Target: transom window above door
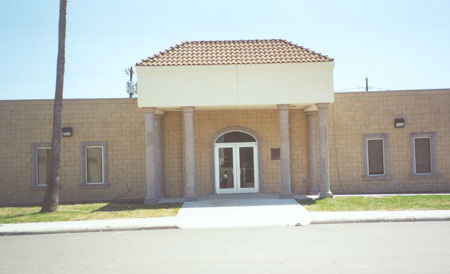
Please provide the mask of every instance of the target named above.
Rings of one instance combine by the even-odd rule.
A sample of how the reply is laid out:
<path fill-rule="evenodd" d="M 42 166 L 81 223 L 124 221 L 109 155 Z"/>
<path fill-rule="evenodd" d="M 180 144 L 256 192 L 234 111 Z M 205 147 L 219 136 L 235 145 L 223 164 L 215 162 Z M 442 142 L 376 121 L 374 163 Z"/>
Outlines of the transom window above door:
<path fill-rule="evenodd" d="M 255 138 L 252 136 L 246 133 L 239 131 L 231 131 L 220 136 L 216 141 L 216 143 L 230 143 L 249 142 L 257 142 Z"/>

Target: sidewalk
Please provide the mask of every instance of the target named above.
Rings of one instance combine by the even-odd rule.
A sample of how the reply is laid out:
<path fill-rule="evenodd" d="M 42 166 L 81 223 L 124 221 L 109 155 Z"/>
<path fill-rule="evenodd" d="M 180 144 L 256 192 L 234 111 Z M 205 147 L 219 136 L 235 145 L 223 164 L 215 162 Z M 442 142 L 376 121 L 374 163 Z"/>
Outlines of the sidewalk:
<path fill-rule="evenodd" d="M 283 225 L 284 226 L 299 225 L 290 221 L 290 218 L 284 219 L 284 222 L 289 219 L 289 223 L 278 222 L 272 221 L 263 223 L 249 219 L 241 218 L 237 218 L 233 224 L 227 224 L 217 221 L 221 218 L 216 218 L 215 224 L 211 225 L 206 215 L 200 223 L 195 224 L 185 219 L 181 222 L 177 217 L 165 217 L 122 219 L 96 220 L 80 221 L 54 222 L 29 223 L 7 224 L 0 224 L 0 235 L 16 235 L 39 234 L 64 233 L 85 232 L 116 231 L 159 229 L 192 228 L 220 227 L 267 226 Z M 359 223 L 376 222 L 400 222 L 423 221 L 450 221 L 450 210 L 428 210 L 424 211 L 368 211 L 346 212 L 306 212 L 307 216 L 302 217 L 309 219 L 311 224 Z M 302 222 L 300 225 L 306 225 L 310 222 Z M 240 209 L 235 209 L 231 212 L 236 212 Z"/>
<path fill-rule="evenodd" d="M 322 224 L 345 223 L 356 223 L 379 222 L 400 222 L 423 221 L 450 221 L 450 210 L 421 210 L 419 211 L 363 211 L 331 212 L 310 212 L 311 220 L 312 218 L 311 224 Z"/>
<path fill-rule="evenodd" d="M 115 219 L 99 220 L 75 221 L 49 222 L 26 223 L 8 224 L 0 224 L 0 235 L 15 235 L 38 234 L 64 233 L 85 232 L 116 231 L 154 229 L 160 229 L 177 228 L 175 225 L 175 217 L 154 217 L 152 218 Z"/>

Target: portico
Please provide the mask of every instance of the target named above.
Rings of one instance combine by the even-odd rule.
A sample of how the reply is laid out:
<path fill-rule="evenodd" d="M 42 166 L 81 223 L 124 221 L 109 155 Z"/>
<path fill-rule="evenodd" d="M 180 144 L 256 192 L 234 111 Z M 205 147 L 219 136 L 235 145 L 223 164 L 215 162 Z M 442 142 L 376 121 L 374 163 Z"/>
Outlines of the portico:
<path fill-rule="evenodd" d="M 184 200 L 194 200 L 200 195 L 227 193 L 248 193 L 252 192 L 279 193 L 280 198 L 290 198 L 293 193 L 304 194 L 318 194 L 320 185 L 320 197 L 331 197 L 328 146 L 328 105 L 333 102 L 333 59 L 282 40 L 251 40 L 247 41 L 221 41 L 187 42 L 142 61 L 137 65 L 139 97 L 138 106 L 142 108 L 145 118 L 147 190 L 146 204 L 154 203 L 177 185 L 178 178 L 183 178 L 182 187 Z M 319 164 L 316 160 L 316 123 L 319 130 Z M 317 163 L 321 168 L 317 176 Z"/>

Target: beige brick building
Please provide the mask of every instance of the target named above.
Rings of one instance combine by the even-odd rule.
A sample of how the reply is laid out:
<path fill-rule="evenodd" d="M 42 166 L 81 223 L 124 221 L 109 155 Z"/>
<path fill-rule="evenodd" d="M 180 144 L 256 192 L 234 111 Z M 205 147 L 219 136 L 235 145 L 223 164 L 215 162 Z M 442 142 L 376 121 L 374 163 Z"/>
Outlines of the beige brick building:
<path fill-rule="evenodd" d="M 450 89 L 373 92 L 333 93 L 332 89 L 323 94 L 316 90 L 330 88 L 322 83 L 328 81 L 329 67 L 318 67 L 317 62 L 333 63 L 333 59 L 307 51 L 299 55 L 321 60 L 308 62 L 296 60 L 295 49 L 287 49 L 295 60 L 281 60 L 283 67 L 275 67 L 279 63 L 257 64 L 227 64 L 231 59 L 221 59 L 220 65 L 205 65 L 209 70 L 197 76 L 200 65 L 166 65 L 168 61 L 154 56 L 138 65 L 139 83 L 139 99 L 72 99 L 63 101 L 63 127 L 72 129 L 72 136 L 62 138 L 61 171 L 61 198 L 62 202 L 132 199 L 154 202 L 161 197 L 184 197 L 195 200 L 196 196 L 229 193 L 278 193 L 282 196 L 298 194 L 368 193 L 450 192 Z M 0 101 L 0 204 L 42 202 L 45 187 L 46 152 L 51 138 L 53 100 L 21 100 L 17 101 Z M 283 89 L 274 98 L 266 94 L 266 87 L 273 88 L 273 82 L 255 85 L 255 79 L 268 77 L 259 73 L 281 74 L 273 79 L 289 82 L 289 86 L 275 83 Z M 227 90 L 220 90 L 228 84 L 227 68 L 236 69 L 237 87 L 235 102 L 227 101 Z M 275 40 L 256 40 L 257 48 L 265 47 L 274 52 L 287 45 Z M 221 93 L 194 94 L 190 90 L 210 90 L 215 84 Z M 241 42 L 230 46 L 253 50 L 249 41 Z M 154 71 L 146 71 L 145 62 L 156 62 Z M 298 93 L 290 94 L 289 87 L 298 85 Z M 217 52 L 217 45 L 206 42 L 206 46 Z M 178 87 L 190 96 L 173 93 Z M 207 83 L 199 84 L 197 77 L 203 77 Z M 187 43 L 188 47 L 198 50 L 198 45 Z M 260 92 L 257 97 L 251 94 L 256 87 Z M 283 90 L 288 93 L 290 102 L 284 99 Z M 304 95 L 305 90 L 312 90 L 313 95 Z M 302 76 L 313 82 L 298 81 Z M 288 67 L 297 62 L 300 67 Z M 169 51 L 163 54 L 178 55 Z M 255 100 L 252 106 L 248 100 Z M 167 76 L 170 84 L 164 81 Z"/>

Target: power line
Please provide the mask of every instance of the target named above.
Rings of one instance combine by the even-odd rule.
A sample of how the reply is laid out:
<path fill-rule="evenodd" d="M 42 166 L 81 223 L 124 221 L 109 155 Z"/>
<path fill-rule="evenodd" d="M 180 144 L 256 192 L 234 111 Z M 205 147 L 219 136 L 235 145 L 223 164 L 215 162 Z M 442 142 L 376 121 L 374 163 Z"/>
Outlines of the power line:
<path fill-rule="evenodd" d="M 36 78 L 46 78 L 55 77 L 55 75 L 53 74 L 46 74 L 44 75 L 35 75 L 17 76 L 12 76 L 0 77 L 0 80 L 15 80 L 19 79 Z"/>
<path fill-rule="evenodd" d="M 358 91 L 365 92 L 366 88 L 364 85 L 363 87 L 359 87 L 349 88 L 344 89 L 334 90 L 335 92 L 344 91 Z M 370 86 L 368 87 L 369 91 L 369 92 L 375 90 L 391 91 L 389 89 L 378 87 Z"/>

